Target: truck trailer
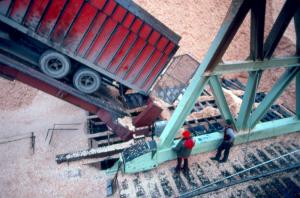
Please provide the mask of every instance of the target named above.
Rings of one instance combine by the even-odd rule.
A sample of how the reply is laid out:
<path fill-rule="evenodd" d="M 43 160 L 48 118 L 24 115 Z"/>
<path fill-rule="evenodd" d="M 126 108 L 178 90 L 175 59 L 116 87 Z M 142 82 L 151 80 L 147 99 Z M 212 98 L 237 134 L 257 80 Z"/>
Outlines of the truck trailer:
<path fill-rule="evenodd" d="M 180 37 L 132 1 L 122 0 L 1 0 L 0 5 L 0 36 L 1 42 L 14 47 L 12 51 L 16 53 L 19 49 L 21 55 L 34 65 L 36 69 L 51 77 L 70 84 L 81 92 L 88 94 L 96 93 L 101 86 L 109 85 L 115 87 L 122 96 L 130 89 L 146 97 L 157 79 L 167 67 L 168 63 L 177 50 Z"/>

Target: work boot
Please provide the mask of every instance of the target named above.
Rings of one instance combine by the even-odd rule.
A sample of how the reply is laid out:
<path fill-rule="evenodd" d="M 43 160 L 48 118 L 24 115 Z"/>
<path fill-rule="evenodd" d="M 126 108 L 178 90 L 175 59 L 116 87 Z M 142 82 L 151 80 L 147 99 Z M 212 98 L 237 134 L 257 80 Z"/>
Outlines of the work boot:
<path fill-rule="evenodd" d="M 218 162 L 220 163 L 224 163 L 228 160 L 225 159 L 223 159 Z"/>
<path fill-rule="evenodd" d="M 213 157 L 209 159 L 216 161 L 219 161 L 219 158 L 215 157 Z"/>
<path fill-rule="evenodd" d="M 189 168 L 186 166 L 185 165 L 182 169 L 184 173 L 188 173 L 189 172 Z"/>

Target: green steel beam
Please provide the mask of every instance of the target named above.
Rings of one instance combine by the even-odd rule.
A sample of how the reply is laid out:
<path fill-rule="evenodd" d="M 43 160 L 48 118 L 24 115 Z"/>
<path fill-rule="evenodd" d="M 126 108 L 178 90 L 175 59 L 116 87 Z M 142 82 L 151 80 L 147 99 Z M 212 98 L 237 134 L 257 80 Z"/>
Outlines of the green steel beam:
<path fill-rule="evenodd" d="M 300 119 L 300 73 L 298 73 L 298 75 L 296 77 L 296 98 L 295 96 L 296 102 L 296 114 L 299 119 Z"/>
<path fill-rule="evenodd" d="M 299 7 L 294 16 L 295 31 L 296 35 L 296 53 L 299 57 L 300 55 L 300 7 Z"/>
<path fill-rule="evenodd" d="M 296 53 L 299 57 L 300 55 L 300 7 L 299 7 L 295 14 L 294 19 L 295 28 L 296 36 Z M 298 74 L 296 78 L 296 114 L 299 119 L 300 119 L 300 74 Z"/>
<path fill-rule="evenodd" d="M 264 115 L 273 103 L 280 95 L 284 90 L 300 71 L 300 68 L 296 67 L 295 68 L 291 68 L 287 70 L 286 71 L 277 81 L 267 95 L 253 113 L 251 114 L 250 119 L 250 128 L 253 128 L 256 124 Z"/>
<path fill-rule="evenodd" d="M 231 42 L 238 29 L 243 21 L 246 15 L 250 9 L 252 0 L 233 0 L 231 4 L 228 12 L 225 18 L 217 35 L 203 60 L 202 64 L 199 66 L 194 75 L 182 98 L 174 112 L 170 120 L 162 133 L 160 137 L 159 148 L 165 148 L 170 147 L 178 130 L 181 128 L 183 123 L 186 118 L 190 113 L 197 99 L 200 95 L 204 87 L 208 80 L 208 77 L 204 76 L 203 75 L 205 71 L 213 71 L 216 65 L 221 59 L 226 50 Z"/>
<path fill-rule="evenodd" d="M 262 60 L 264 55 L 263 49 L 264 35 L 265 12 L 266 4 L 266 0 L 254 0 L 251 10 L 251 24 L 250 31 L 251 29 L 250 45 L 250 57 L 254 60 Z M 249 117 L 252 110 L 253 104 L 255 101 L 256 92 L 262 72 L 261 70 L 249 72 L 249 75 L 247 84 L 240 109 L 237 121 L 237 126 L 238 130 L 245 130 L 249 128 Z"/>
<path fill-rule="evenodd" d="M 247 84 L 246 89 L 244 95 L 242 99 L 242 105 L 241 105 L 237 121 L 237 128 L 240 130 L 245 130 L 249 128 L 249 120 L 250 114 L 252 110 L 253 105 L 255 101 L 256 91 L 257 88 L 261 77 L 262 71 L 257 71 L 255 72 L 250 72 L 249 75 Z"/>
<path fill-rule="evenodd" d="M 299 7 L 300 5 L 300 1 L 298 0 L 286 0 L 286 1 L 275 22 L 268 36 L 264 45 L 264 57 L 269 59 L 272 55 L 281 38 L 295 13 Z"/>
<path fill-rule="evenodd" d="M 254 0 L 253 4 L 251 8 L 251 24 L 250 29 L 251 33 L 250 50 L 250 57 L 254 60 L 258 60 L 256 59 L 262 60 L 264 55 L 263 49 L 264 35 L 265 12 L 266 4 L 266 0 Z"/>
<path fill-rule="evenodd" d="M 209 77 L 202 76 L 201 75 L 199 80 L 195 79 L 195 77 L 198 73 L 197 71 L 196 74 L 192 80 L 192 81 L 185 92 L 181 100 L 175 110 L 171 118 L 168 122 L 160 137 L 160 147 L 162 148 L 166 147 L 170 147 L 173 141 L 176 134 L 179 130 L 183 124 L 186 118 L 191 112 L 194 106 L 196 101 L 202 92 L 205 86 L 208 81 Z M 196 81 L 197 80 L 196 84 L 194 81 Z"/>
<path fill-rule="evenodd" d="M 279 67 L 283 68 L 284 67 L 296 67 L 300 66 L 300 54 L 297 56 L 289 57 L 277 58 L 273 58 L 268 60 L 266 59 L 262 61 L 258 60 L 254 61 L 251 60 L 247 61 L 242 61 L 223 63 L 217 65 L 214 71 L 210 72 L 207 72 L 203 75 L 207 76 L 220 75 L 230 73 L 234 73 L 251 71 L 264 70 Z"/>
<path fill-rule="evenodd" d="M 217 104 L 218 108 L 219 109 L 221 114 L 226 121 L 228 119 L 233 121 L 234 124 L 234 120 L 229 108 L 228 104 L 225 97 L 221 86 L 219 80 L 218 76 L 211 76 L 209 80 L 209 83 L 213 94 Z"/>
<path fill-rule="evenodd" d="M 234 144 L 236 145 L 250 142 L 274 137 L 291 133 L 298 132 L 299 134 L 300 128 L 300 120 L 294 117 L 288 118 L 272 121 L 261 123 L 256 126 L 251 132 L 250 134 L 246 132 L 242 133 L 237 133 L 236 138 Z M 123 164 L 122 171 L 129 173 L 136 173 L 142 171 L 149 170 L 157 167 L 161 164 L 167 161 L 177 159 L 176 153 L 171 148 L 177 144 L 178 140 L 175 140 L 171 146 L 163 149 L 159 149 L 155 154 L 149 152 L 143 155 Z M 214 151 L 217 149 L 220 143 L 223 139 L 223 132 L 216 132 L 212 133 L 193 137 L 196 142 L 195 146 L 192 151 L 192 155 L 202 153 Z M 118 169 L 115 167 L 110 171 L 115 171 Z M 121 160 L 122 163 L 122 157 Z"/>

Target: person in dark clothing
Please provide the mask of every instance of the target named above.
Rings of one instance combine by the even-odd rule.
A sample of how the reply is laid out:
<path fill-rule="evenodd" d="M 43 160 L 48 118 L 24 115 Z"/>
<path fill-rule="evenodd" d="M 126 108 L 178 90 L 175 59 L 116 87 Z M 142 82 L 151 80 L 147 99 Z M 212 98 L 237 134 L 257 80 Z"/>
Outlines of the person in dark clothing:
<path fill-rule="evenodd" d="M 226 162 L 228 158 L 230 150 L 234 142 L 235 137 L 234 130 L 232 126 L 232 124 L 231 120 L 226 120 L 226 125 L 224 129 L 224 137 L 222 142 L 220 146 L 219 146 L 215 157 L 214 157 L 210 159 L 218 161 L 221 163 Z M 222 160 L 220 160 L 221 154 L 224 149 L 224 156 Z"/>
<path fill-rule="evenodd" d="M 182 133 L 182 138 L 178 143 L 173 149 L 176 152 L 177 156 L 177 165 L 175 169 L 176 172 L 179 172 L 181 168 L 182 160 L 184 160 L 183 171 L 188 171 L 188 157 L 190 156 L 193 146 L 194 148 L 195 143 L 191 136 L 189 130 L 188 132 L 187 130 Z"/>

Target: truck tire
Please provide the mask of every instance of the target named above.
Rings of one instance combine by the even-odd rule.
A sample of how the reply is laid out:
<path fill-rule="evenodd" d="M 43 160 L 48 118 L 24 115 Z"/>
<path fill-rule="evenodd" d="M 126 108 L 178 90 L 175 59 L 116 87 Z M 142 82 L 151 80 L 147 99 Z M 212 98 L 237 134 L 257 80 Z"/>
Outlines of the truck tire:
<path fill-rule="evenodd" d="M 74 86 L 80 91 L 89 94 L 93 93 L 99 89 L 101 85 L 101 77 L 97 72 L 87 68 L 82 68 L 78 70 L 73 77 L 73 82 Z"/>
<path fill-rule="evenodd" d="M 71 68 L 71 64 L 69 58 L 57 52 L 51 50 L 47 50 L 40 56 L 39 63 L 40 68 L 42 71 L 42 72 L 51 77 L 58 79 L 60 79 L 64 77 L 70 72 Z"/>

